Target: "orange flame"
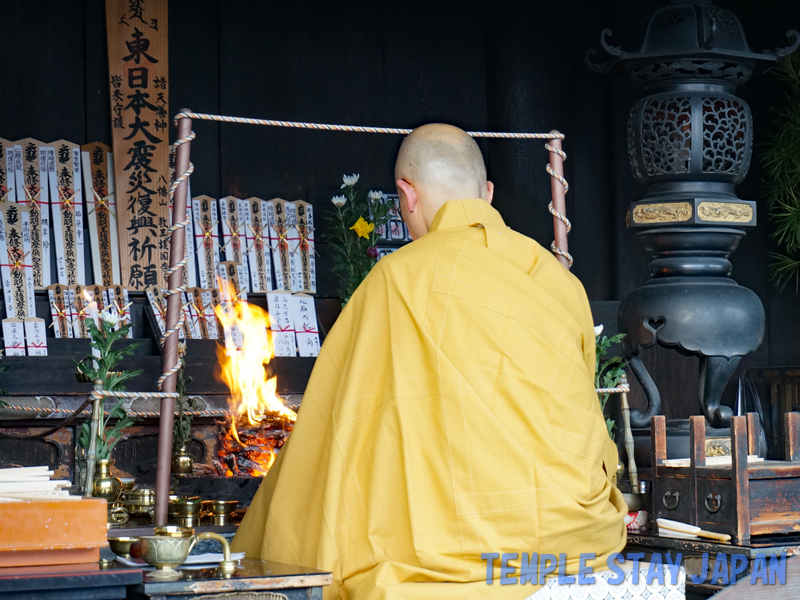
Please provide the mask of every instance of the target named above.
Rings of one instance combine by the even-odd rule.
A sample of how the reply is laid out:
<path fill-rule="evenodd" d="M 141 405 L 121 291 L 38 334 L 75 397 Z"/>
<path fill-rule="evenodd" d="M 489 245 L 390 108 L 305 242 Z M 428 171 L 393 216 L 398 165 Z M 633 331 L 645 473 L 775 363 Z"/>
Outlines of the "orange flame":
<path fill-rule="evenodd" d="M 219 280 L 221 298 L 232 300 L 215 306 L 215 311 L 225 331 L 225 347 L 218 346 L 217 353 L 221 369 L 221 377 L 230 390 L 229 405 L 233 414 L 231 421 L 231 435 L 240 445 L 244 446 L 239 437 L 236 426 L 237 419 L 244 425 L 256 426 L 267 421 L 267 415 L 273 413 L 290 422 L 295 422 L 296 413 L 284 405 L 277 393 L 277 377 L 267 378 L 265 367 L 274 355 L 274 347 L 269 331 L 270 315 L 259 307 L 238 299 L 234 290 L 227 282 Z M 258 465 L 266 472 L 275 460 L 275 453 L 270 451 L 268 463 Z"/>

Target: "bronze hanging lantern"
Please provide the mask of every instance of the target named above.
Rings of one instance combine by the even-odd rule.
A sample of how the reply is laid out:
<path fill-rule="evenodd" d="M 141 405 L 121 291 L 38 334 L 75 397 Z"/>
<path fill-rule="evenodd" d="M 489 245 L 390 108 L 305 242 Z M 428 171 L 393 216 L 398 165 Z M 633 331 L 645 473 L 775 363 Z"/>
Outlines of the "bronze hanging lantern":
<path fill-rule="evenodd" d="M 757 64 L 773 62 L 800 47 L 800 33 L 791 29 L 786 35 L 794 42 L 787 48 L 761 53 L 751 51 L 737 16 L 707 0 L 676 0 L 649 15 L 636 51 L 624 51 L 607 43 L 612 30 L 606 29 L 601 33 L 601 44 L 610 58 L 606 63 L 595 62 L 596 51 L 587 51 L 586 60 L 591 69 L 603 73 L 620 66 L 648 94 L 631 109 L 627 127 L 628 157 L 634 178 L 644 187 L 645 196 L 630 205 L 625 220 L 651 256 L 649 281 L 623 298 L 618 319 L 631 369 L 644 389 L 649 403 L 647 411 L 630 410 L 633 427 L 648 427 L 652 416 L 661 412 L 661 395 L 641 360 L 640 351 L 657 344 L 700 358 L 699 400 L 701 410 L 712 427 L 728 427 L 732 410 L 720 404 L 722 392 L 742 357 L 754 351 L 762 343 L 766 319 L 761 301 L 753 292 L 731 280 L 732 268 L 729 257 L 745 234 L 745 228 L 756 226 L 756 202 L 737 198 L 734 187 L 746 177 L 752 154 L 752 120 L 749 105 L 735 95 L 737 87 L 747 82 Z"/>

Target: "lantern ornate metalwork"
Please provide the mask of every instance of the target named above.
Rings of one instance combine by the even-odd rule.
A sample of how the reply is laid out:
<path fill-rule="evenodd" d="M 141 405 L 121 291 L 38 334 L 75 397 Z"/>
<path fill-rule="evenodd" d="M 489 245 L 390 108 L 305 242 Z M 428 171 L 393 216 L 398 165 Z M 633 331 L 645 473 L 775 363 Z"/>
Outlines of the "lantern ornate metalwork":
<path fill-rule="evenodd" d="M 645 196 L 630 204 L 625 220 L 651 256 L 649 282 L 624 297 L 618 317 L 631 367 L 650 402 L 646 411 L 631 410 L 631 422 L 634 427 L 649 427 L 650 417 L 661 412 L 660 394 L 640 357 L 641 350 L 657 344 L 700 358 L 699 400 L 701 410 L 712 427 L 727 427 L 733 411 L 720 403 L 722 393 L 742 357 L 754 351 L 764 339 L 765 315 L 761 301 L 752 291 L 734 282 L 729 257 L 745 234 L 745 228 L 756 226 L 756 202 L 737 198 L 734 188 L 747 174 L 752 153 L 753 128 L 749 105 L 735 95 L 736 88 L 749 80 L 757 63 L 772 62 L 800 47 L 800 32 L 789 30 L 790 47 L 757 54 L 750 49 L 737 16 L 707 0 L 676 0 L 649 15 L 637 50 L 625 51 L 609 44 L 610 29 L 601 32 L 601 45 L 611 58 L 603 63 L 595 62 L 596 51 L 587 51 L 586 62 L 594 70 L 603 74 L 619 65 L 647 93 L 631 110 L 627 125 L 628 157 L 634 178 L 644 187 Z"/>

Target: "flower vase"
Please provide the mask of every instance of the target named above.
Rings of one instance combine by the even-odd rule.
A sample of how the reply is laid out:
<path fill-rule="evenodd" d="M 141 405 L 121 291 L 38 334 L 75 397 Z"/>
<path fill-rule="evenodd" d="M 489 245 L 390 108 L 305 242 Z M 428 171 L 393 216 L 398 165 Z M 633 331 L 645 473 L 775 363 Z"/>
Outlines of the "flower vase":
<path fill-rule="evenodd" d="M 189 442 L 183 442 L 174 453 L 173 453 L 171 463 L 171 473 L 180 475 L 191 474 L 193 471 L 194 458 L 187 448 Z"/>
<path fill-rule="evenodd" d="M 111 475 L 110 468 L 113 463 L 111 459 L 97 460 L 95 474 L 93 478 L 93 484 L 92 493 L 94 497 L 105 498 L 110 504 L 114 502 L 119 498 L 122 488 L 121 480 Z"/>

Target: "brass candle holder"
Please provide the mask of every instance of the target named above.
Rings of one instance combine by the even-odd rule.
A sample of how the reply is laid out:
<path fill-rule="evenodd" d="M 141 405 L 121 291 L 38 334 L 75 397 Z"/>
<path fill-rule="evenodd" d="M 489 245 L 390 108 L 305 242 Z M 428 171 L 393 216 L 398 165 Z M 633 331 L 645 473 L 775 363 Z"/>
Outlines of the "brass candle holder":
<path fill-rule="evenodd" d="M 238 501 L 216 500 L 207 500 L 202 502 L 202 516 L 208 518 L 211 525 L 220 526 L 224 526 L 230 524 L 233 514 L 239 503 Z"/>

